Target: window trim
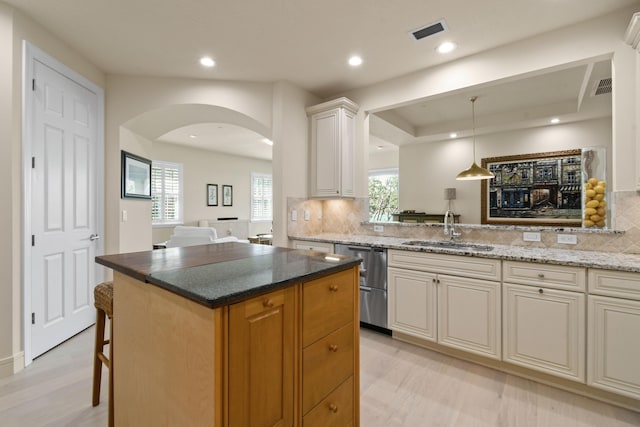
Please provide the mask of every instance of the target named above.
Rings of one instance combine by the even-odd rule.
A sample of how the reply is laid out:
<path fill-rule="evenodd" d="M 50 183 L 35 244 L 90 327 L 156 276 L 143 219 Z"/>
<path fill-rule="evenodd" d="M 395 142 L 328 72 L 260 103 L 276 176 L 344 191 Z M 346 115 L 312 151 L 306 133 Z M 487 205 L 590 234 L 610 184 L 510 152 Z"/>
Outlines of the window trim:
<path fill-rule="evenodd" d="M 179 180 L 178 201 L 178 220 L 173 220 L 169 221 L 165 220 L 157 221 L 152 220 L 152 228 L 157 228 L 170 227 L 184 224 L 184 183 L 183 164 L 181 163 L 158 160 L 152 160 L 152 174 L 154 168 L 162 168 L 163 170 L 167 168 L 178 169 Z M 164 198 L 165 193 L 163 187 L 162 196 Z M 154 194 L 152 190 L 152 199 Z M 164 178 L 163 183 L 164 185 Z"/>

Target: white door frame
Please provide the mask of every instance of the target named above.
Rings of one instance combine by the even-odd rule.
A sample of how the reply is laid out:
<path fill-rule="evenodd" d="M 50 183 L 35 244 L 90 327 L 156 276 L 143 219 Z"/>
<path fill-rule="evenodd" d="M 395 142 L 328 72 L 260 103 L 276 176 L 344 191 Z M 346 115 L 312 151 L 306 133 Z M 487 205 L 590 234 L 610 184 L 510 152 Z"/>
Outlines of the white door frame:
<path fill-rule="evenodd" d="M 22 217 L 23 228 L 22 245 L 22 260 L 23 336 L 25 367 L 32 362 L 31 335 L 31 315 L 32 311 L 31 296 L 31 268 L 32 264 L 31 255 L 31 198 L 32 194 L 31 183 L 31 158 L 32 116 L 33 100 L 32 91 L 33 61 L 37 60 L 96 94 L 97 98 L 97 128 L 96 151 L 96 233 L 104 237 L 104 93 L 103 89 L 28 42 L 24 39 L 23 44 L 22 109 L 22 204 L 23 208 Z M 96 241 L 96 255 L 104 254 L 104 238 Z M 96 266 L 96 273 L 95 282 L 100 283 L 103 279 L 104 271 L 102 267 Z"/>

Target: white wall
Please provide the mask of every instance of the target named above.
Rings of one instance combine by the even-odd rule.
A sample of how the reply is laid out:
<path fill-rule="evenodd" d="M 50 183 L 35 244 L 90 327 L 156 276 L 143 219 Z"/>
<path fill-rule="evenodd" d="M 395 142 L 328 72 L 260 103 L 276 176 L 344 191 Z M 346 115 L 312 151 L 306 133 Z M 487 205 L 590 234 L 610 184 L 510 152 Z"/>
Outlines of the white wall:
<path fill-rule="evenodd" d="M 498 80 L 518 78 L 545 70 L 562 69 L 569 65 L 582 63 L 589 58 L 612 59 L 614 84 L 613 89 L 613 136 L 612 155 L 614 166 L 611 189 L 618 191 L 633 189 L 633 182 L 627 178 L 635 175 L 637 135 L 636 121 L 640 90 L 637 83 L 636 52 L 623 41 L 622 37 L 635 9 L 631 7 L 605 16 L 513 43 L 371 86 L 339 94 L 350 98 L 361 106 L 357 119 L 359 129 L 365 129 L 365 135 L 357 135 L 358 153 L 366 153 L 368 138 L 368 113 L 380 111 L 399 105 L 473 86 L 482 86 Z M 362 154 L 364 161 L 357 164 L 357 177 L 360 181 L 356 189 L 358 197 L 367 197 L 366 173 L 368 169 L 366 156 Z"/>
<path fill-rule="evenodd" d="M 399 168 L 399 150 L 382 150 L 380 151 L 374 151 L 368 154 L 368 170 L 385 169 Z"/>
<path fill-rule="evenodd" d="M 460 220 L 464 223 L 480 224 L 480 183 L 476 181 L 457 181 L 455 177 L 457 173 L 469 167 L 472 160 L 472 141 L 468 138 L 462 139 L 404 145 L 400 150 L 399 201 L 401 210 L 413 209 L 430 213 L 445 213 L 448 204 L 443 198 L 443 188 L 456 188 L 456 198 L 452 203 L 452 209 L 461 216 Z M 610 153 L 612 139 L 610 118 L 522 130 L 476 136 L 477 163 L 483 158 L 574 149 L 593 146 L 605 146 Z M 611 180 L 611 167 L 607 167 L 608 179 Z"/>
<path fill-rule="evenodd" d="M 179 163 L 183 164 L 183 179 L 184 205 L 183 212 L 185 225 L 196 225 L 200 219 L 216 219 L 220 217 L 235 217 L 246 220 L 250 220 L 250 198 L 251 172 L 272 174 L 271 161 L 230 155 L 222 153 L 186 147 L 181 145 L 159 142 L 155 141 L 151 148 L 150 159 Z M 218 184 L 218 207 L 207 207 L 206 191 L 206 184 Z M 249 228 L 249 235 L 254 235 L 258 233 L 268 233 L 271 229 L 271 221 L 250 223 Z M 153 243 L 167 240 L 172 232 L 173 227 L 167 227 L 161 228 L 153 227 Z M 222 185 L 233 185 L 233 205 L 229 207 L 222 206 Z"/>

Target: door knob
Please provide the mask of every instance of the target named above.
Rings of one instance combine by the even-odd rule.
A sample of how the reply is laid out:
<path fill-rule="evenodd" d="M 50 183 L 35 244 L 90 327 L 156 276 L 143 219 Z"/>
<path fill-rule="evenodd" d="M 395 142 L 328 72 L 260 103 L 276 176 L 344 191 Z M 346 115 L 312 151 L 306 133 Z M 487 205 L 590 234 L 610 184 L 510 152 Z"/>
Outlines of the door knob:
<path fill-rule="evenodd" d="M 90 241 L 94 241 L 100 239 L 100 236 L 97 234 L 91 234 L 89 238 Z"/>

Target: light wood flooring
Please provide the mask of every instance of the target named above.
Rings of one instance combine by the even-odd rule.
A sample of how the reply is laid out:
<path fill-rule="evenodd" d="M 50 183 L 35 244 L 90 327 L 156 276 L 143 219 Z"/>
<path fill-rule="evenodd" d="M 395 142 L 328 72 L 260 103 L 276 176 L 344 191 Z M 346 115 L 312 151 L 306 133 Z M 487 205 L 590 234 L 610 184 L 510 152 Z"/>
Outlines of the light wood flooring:
<path fill-rule="evenodd" d="M 545 427 L 595 426 L 599 427 L 640 426 L 640 414 L 453 358 L 392 339 L 387 336 L 363 329 L 361 333 L 361 427 L 509 426 L 520 427 L 536 426 Z M 102 401 L 98 408 L 91 407 L 91 381 L 94 328 L 90 328 L 39 358 L 19 374 L 0 380 L 0 427 L 60 426 L 106 426 L 107 416 L 106 368 L 103 374 Z"/>

